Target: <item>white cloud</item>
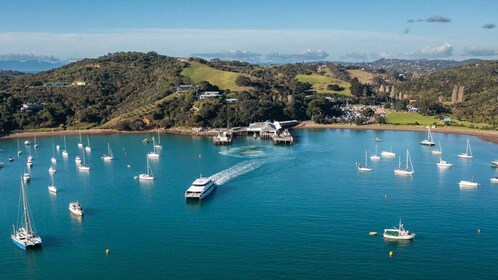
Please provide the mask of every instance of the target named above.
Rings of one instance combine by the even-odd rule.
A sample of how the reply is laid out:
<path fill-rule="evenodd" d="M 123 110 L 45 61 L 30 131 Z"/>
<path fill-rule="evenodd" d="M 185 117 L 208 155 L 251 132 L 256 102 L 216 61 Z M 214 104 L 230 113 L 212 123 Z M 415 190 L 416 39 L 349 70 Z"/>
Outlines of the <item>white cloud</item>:
<path fill-rule="evenodd" d="M 435 47 L 428 47 L 430 46 L 425 47 L 419 51 L 418 55 L 429 58 L 444 58 L 449 57 L 453 54 L 453 49 L 452 45 L 447 42 L 446 41 L 443 45 Z"/>
<path fill-rule="evenodd" d="M 11 54 L 11 53 L 55 56 L 64 59 L 73 58 L 96 57 L 119 51 L 155 51 L 161 54 L 173 56 L 186 57 L 196 54 L 218 54 L 224 57 L 236 59 L 258 59 L 260 54 L 262 59 L 293 59 L 297 61 L 322 60 L 338 60 L 356 53 L 356 58 L 360 58 L 361 54 L 366 54 L 373 59 L 380 57 L 406 57 L 406 55 L 395 55 L 410 53 L 416 45 L 420 47 L 421 51 L 415 52 L 417 57 L 431 58 L 436 57 L 452 57 L 453 46 L 446 44 L 441 47 L 432 48 L 423 46 L 435 46 L 441 42 L 441 36 L 433 37 L 408 34 L 376 32 L 351 30 L 311 29 L 278 30 L 244 29 L 114 29 L 91 33 L 0 33 L 0 54 Z M 498 39 L 490 39 L 489 44 L 498 44 Z M 458 42 L 461 49 L 470 42 Z"/>

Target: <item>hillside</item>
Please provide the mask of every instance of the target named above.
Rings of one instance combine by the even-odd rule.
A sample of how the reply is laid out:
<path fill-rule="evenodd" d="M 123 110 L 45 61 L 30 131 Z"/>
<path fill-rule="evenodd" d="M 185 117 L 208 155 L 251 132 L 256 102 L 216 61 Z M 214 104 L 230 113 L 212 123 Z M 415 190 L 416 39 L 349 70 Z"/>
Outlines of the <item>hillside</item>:
<path fill-rule="evenodd" d="M 431 103 L 440 101 L 451 108 L 453 115 L 458 119 L 471 121 L 477 123 L 486 123 L 494 125 L 498 125 L 498 61 L 480 61 L 482 62 L 463 65 L 455 68 L 447 69 L 426 75 L 421 76 L 420 78 L 405 82 L 400 84 L 398 90 L 406 94 L 412 99 L 418 99 L 421 103 L 429 101 Z M 453 90 L 455 86 L 462 87 L 464 93 L 463 100 L 459 101 L 452 100 Z"/>
<path fill-rule="evenodd" d="M 428 115 L 450 115 L 459 120 L 491 124 L 491 128 L 497 126 L 498 104 L 497 62 L 484 62 L 441 71 L 415 79 L 395 81 L 397 90 L 408 97 L 402 100 L 374 91 L 384 79 L 370 76 L 368 72 L 330 63 L 300 63 L 270 66 L 262 66 L 234 61 L 192 59 L 188 60 L 159 55 L 155 53 L 120 52 L 93 59 L 86 59 L 51 70 L 34 74 L 7 73 L 9 77 L 0 77 L 0 135 L 16 130 L 57 129 L 67 129 L 97 127 L 127 130 L 139 130 L 158 127 L 212 127 L 243 126 L 255 121 L 292 119 L 303 120 L 311 119 L 321 123 L 354 121 L 360 125 L 364 119 L 361 115 L 358 119 L 342 118 L 343 114 L 351 116 L 344 106 L 348 104 L 382 105 L 402 110 L 406 109 L 409 99 L 415 100 L 422 113 Z M 452 103 L 451 97 L 454 86 L 465 87 L 465 95 L 462 102 Z M 222 97 L 202 100 L 196 95 L 205 91 L 219 91 Z M 177 92 L 176 89 L 180 84 L 195 84 L 192 90 Z M 236 102 L 226 102 L 227 97 Z"/>
<path fill-rule="evenodd" d="M 182 70 L 181 75 L 189 77 L 192 83 L 198 83 L 202 81 L 207 81 L 212 84 L 218 86 L 221 90 L 229 89 L 232 91 L 237 91 L 242 90 L 245 88 L 237 86 L 235 82 L 237 78 L 240 74 L 232 72 L 224 71 L 213 68 L 205 64 L 195 61 L 190 61 L 188 66 Z"/>

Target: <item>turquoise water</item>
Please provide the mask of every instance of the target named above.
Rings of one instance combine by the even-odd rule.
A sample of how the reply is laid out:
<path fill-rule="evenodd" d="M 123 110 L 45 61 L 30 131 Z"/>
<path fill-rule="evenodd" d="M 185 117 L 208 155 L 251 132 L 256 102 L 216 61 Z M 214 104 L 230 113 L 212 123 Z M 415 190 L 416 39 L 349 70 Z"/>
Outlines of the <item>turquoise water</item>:
<path fill-rule="evenodd" d="M 37 232 L 43 239 L 42 250 L 24 252 L 10 241 L 11 224 L 16 223 L 20 178 L 25 168 L 28 151 L 21 142 L 22 155 L 12 163 L 7 162 L 8 155 L 16 155 L 17 143 L 15 139 L 0 140 L 0 160 L 6 163 L 0 171 L 0 274 L 2 279 L 21 278 L 44 279 L 137 279 L 304 279 L 394 278 L 399 279 L 470 279 L 495 278 L 498 273 L 498 185 L 492 185 L 488 180 L 498 174 L 488 163 L 498 157 L 498 145 L 470 137 L 474 159 L 460 160 L 456 155 L 465 151 L 467 136 L 434 133 L 435 139 L 441 141 L 444 159 L 454 163 L 453 168 L 442 171 L 435 166 L 438 157 L 431 154 L 431 148 L 419 145 L 426 133 L 414 132 L 330 130 L 294 130 L 297 142 L 293 147 L 272 146 L 270 142 L 252 138 L 236 138 L 232 147 L 212 146 L 210 139 L 162 134 L 161 140 L 163 147 L 160 159 L 150 161 L 156 180 L 146 184 L 132 178 L 146 170 L 145 154 L 153 146 L 140 141 L 154 134 L 104 135 L 90 136 L 92 151 L 85 157 L 91 168 L 89 173 L 78 172 L 73 158 L 78 154 L 78 136 L 67 136 L 67 145 L 70 156 L 66 161 L 57 153 L 56 196 L 48 194 L 50 160 L 53 143 L 63 146 L 63 137 L 38 137 L 39 148 L 33 150 L 32 180 L 26 186 Z M 393 170 L 398 164 L 398 158 L 369 162 L 372 173 L 357 173 L 354 162 L 364 162 L 364 150 L 375 151 L 374 137 L 381 137 L 377 152 L 391 149 L 404 158 L 408 147 L 416 171 L 413 177 L 393 176 Z M 214 174 L 221 186 L 203 203 L 185 203 L 184 192 L 200 174 L 210 176 Z M 417 234 L 413 242 L 385 242 L 381 236 L 382 230 L 397 224 L 401 217 L 407 229 Z M 86 211 L 82 220 L 72 217 L 67 208 L 70 201 L 78 199 Z M 473 178 L 483 185 L 477 189 L 460 190 L 458 181 Z M 108 164 L 99 159 L 107 150 L 108 141 L 116 158 Z M 379 231 L 379 236 L 368 236 L 369 231 Z"/>

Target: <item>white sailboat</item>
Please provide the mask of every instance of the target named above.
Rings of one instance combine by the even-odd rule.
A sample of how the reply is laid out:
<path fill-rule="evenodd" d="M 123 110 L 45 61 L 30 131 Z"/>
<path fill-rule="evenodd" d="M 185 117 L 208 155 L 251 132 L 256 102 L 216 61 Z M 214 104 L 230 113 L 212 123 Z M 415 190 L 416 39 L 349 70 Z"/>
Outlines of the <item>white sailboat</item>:
<path fill-rule="evenodd" d="M 17 154 L 19 157 L 22 153 L 22 152 L 20 149 L 19 137 L 17 140 L 18 151 Z"/>
<path fill-rule="evenodd" d="M 460 158 L 467 159 L 472 159 L 473 156 L 472 155 L 471 147 L 470 146 L 470 142 L 468 138 L 467 141 L 466 152 L 464 153 L 458 154 L 459 159 Z"/>
<path fill-rule="evenodd" d="M 50 174 L 52 174 L 56 173 L 56 170 L 54 166 L 52 165 L 51 165 L 48 170 Z"/>
<path fill-rule="evenodd" d="M 79 132 L 79 139 L 78 148 L 83 148 L 82 138 L 80 129 Z"/>
<path fill-rule="evenodd" d="M 55 154 L 54 144 L 52 144 L 53 152 L 53 154 L 51 160 L 52 163 L 55 164 L 57 160 L 56 161 Z"/>
<path fill-rule="evenodd" d="M 34 134 L 34 148 L 37 148 L 38 146 L 38 144 L 36 140 L 36 134 Z"/>
<path fill-rule="evenodd" d="M 83 209 L 81 205 L 78 201 L 73 201 L 69 203 L 69 207 L 68 208 L 71 213 L 77 216 L 83 216 Z"/>
<path fill-rule="evenodd" d="M 89 140 L 89 136 L 87 134 L 87 146 L 85 148 L 86 153 L 87 152 L 91 152 L 91 148 Z"/>
<path fill-rule="evenodd" d="M 148 157 L 146 157 L 147 163 L 147 169 L 146 174 L 139 174 L 138 177 L 139 180 L 154 180 L 154 178 L 150 164 Z"/>
<path fill-rule="evenodd" d="M 370 168 L 368 168 L 367 163 L 367 151 L 365 151 L 365 167 L 361 166 L 361 164 L 357 163 L 356 163 L 358 171 L 363 172 L 370 172 L 373 170 Z"/>
<path fill-rule="evenodd" d="M 109 143 L 107 143 L 108 149 L 108 150 L 107 154 L 105 154 L 100 158 L 106 161 L 111 160 L 113 160 L 113 155 L 112 150 Z"/>
<path fill-rule="evenodd" d="M 11 238 L 15 245 L 19 247 L 24 250 L 41 246 L 42 240 L 40 236 L 35 233 L 34 225 L 32 223 L 32 218 L 24 186 L 24 182 L 21 178 L 21 186 L 22 208 L 19 204 L 19 215 L 18 219 L 19 223 L 18 225 L 13 225 L 13 233 L 11 234 Z"/>
<path fill-rule="evenodd" d="M 83 159 L 82 163 L 78 165 L 78 169 L 81 171 L 89 171 L 90 169 L 90 167 L 86 165 L 85 154 L 83 151 L 82 155 L 83 153 Z"/>
<path fill-rule="evenodd" d="M 412 175 L 414 174 L 414 170 L 410 156 L 408 149 L 407 148 L 406 161 L 406 165 L 404 169 L 402 168 L 401 167 L 401 156 L 399 159 L 399 167 L 394 170 L 394 174 L 397 175 Z"/>
<path fill-rule="evenodd" d="M 62 152 L 62 156 L 65 158 L 69 157 L 68 156 L 67 148 L 66 143 L 66 138 L 64 135 L 64 148 Z"/>
<path fill-rule="evenodd" d="M 160 137 L 159 130 L 157 131 L 158 137 L 158 142 L 154 144 L 154 146 L 157 150 L 162 149 L 162 145 L 160 145 Z"/>
<path fill-rule="evenodd" d="M 29 146 L 28 149 L 29 154 L 27 158 L 27 166 L 28 168 L 32 167 L 33 163 L 32 162 L 33 158 L 31 154 L 31 146 Z"/>
<path fill-rule="evenodd" d="M 55 175 L 51 174 L 51 183 L 48 187 L 48 191 L 51 193 L 57 193 L 57 189 L 55 185 L 55 181 L 54 176 Z"/>
<path fill-rule="evenodd" d="M 377 154 L 377 143 L 375 146 L 375 154 L 370 156 L 370 160 L 375 161 L 381 160 L 380 159 L 380 158 Z"/>
<path fill-rule="evenodd" d="M 442 153 L 442 148 L 439 140 L 438 143 L 439 148 L 434 150 L 432 150 L 432 154 L 435 155 L 441 155 Z"/>
<path fill-rule="evenodd" d="M 153 151 L 151 151 L 146 155 L 150 158 L 154 158 L 155 159 L 159 158 L 159 154 L 157 150 L 156 145 L 155 139 L 156 138 L 152 137 L 153 145 Z"/>
<path fill-rule="evenodd" d="M 422 140 L 420 143 L 422 145 L 431 146 L 435 146 L 436 142 L 435 144 L 432 134 L 430 130 L 430 126 L 427 126 L 428 130 L 427 139 Z"/>

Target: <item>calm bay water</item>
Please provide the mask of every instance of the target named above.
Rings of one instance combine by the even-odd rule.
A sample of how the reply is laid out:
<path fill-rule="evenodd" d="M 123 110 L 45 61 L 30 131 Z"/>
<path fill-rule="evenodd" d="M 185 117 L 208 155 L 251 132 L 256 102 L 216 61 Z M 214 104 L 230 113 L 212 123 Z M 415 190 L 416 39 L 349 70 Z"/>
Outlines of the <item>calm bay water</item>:
<path fill-rule="evenodd" d="M 458 279 L 495 278 L 498 273 L 498 185 L 492 185 L 488 180 L 498 174 L 488 163 L 498 157 L 498 145 L 470 137 L 474 159 L 461 160 L 455 155 L 465 151 L 467 136 L 434 133 L 435 139 L 442 141 L 443 159 L 455 163 L 452 169 L 439 170 L 435 164 L 439 158 L 431 154 L 431 148 L 419 146 L 426 133 L 413 132 L 330 130 L 300 130 L 294 132 L 298 142 L 292 147 L 273 147 L 270 142 L 251 138 L 236 138 L 232 147 L 212 146 L 210 139 L 162 134 L 162 158 L 150 161 L 156 180 L 146 184 L 132 178 L 146 170 L 145 154 L 152 149 L 152 144 L 142 144 L 141 140 L 154 134 L 106 135 L 90 136 L 92 151 L 85 156 L 91 168 L 89 173 L 78 172 L 73 158 L 78 154 L 78 136 L 67 136 L 68 159 L 64 160 L 58 151 L 55 180 L 59 193 L 55 196 L 47 192 L 52 144 L 64 146 L 62 137 L 38 137 L 39 148 L 31 150 L 34 162 L 27 191 L 37 232 L 43 239 L 42 250 L 24 252 L 10 241 L 11 225 L 16 223 L 21 175 L 26 168 L 27 148 L 21 143 L 22 155 L 10 164 L 6 159 L 17 152 L 17 140 L 0 140 L 0 160 L 6 163 L 0 171 L 0 278 L 65 279 L 105 278 L 110 279 L 217 279 L 322 278 L 337 279 L 389 277 L 399 279 Z M 391 149 L 403 158 L 409 148 L 415 171 L 414 177 L 396 177 L 392 171 L 398 164 L 398 158 L 369 162 L 372 173 L 357 173 L 354 162 L 364 162 L 364 150 L 375 151 L 375 136 L 384 139 L 378 146 L 378 152 Z M 221 171 L 216 178 L 222 185 L 203 203 L 185 203 L 184 192 L 199 175 L 210 176 Z M 383 229 L 397 224 L 401 217 L 406 229 L 418 234 L 413 242 L 385 242 L 381 236 Z M 69 201 L 78 199 L 86 211 L 82 220 L 71 216 L 67 208 Z M 470 190 L 460 190 L 458 181 L 473 178 L 483 186 Z M 108 164 L 99 159 L 107 150 L 108 141 L 116 158 Z M 379 236 L 368 236 L 369 231 L 379 231 Z M 388 258 L 388 251 L 394 251 L 394 257 Z"/>

